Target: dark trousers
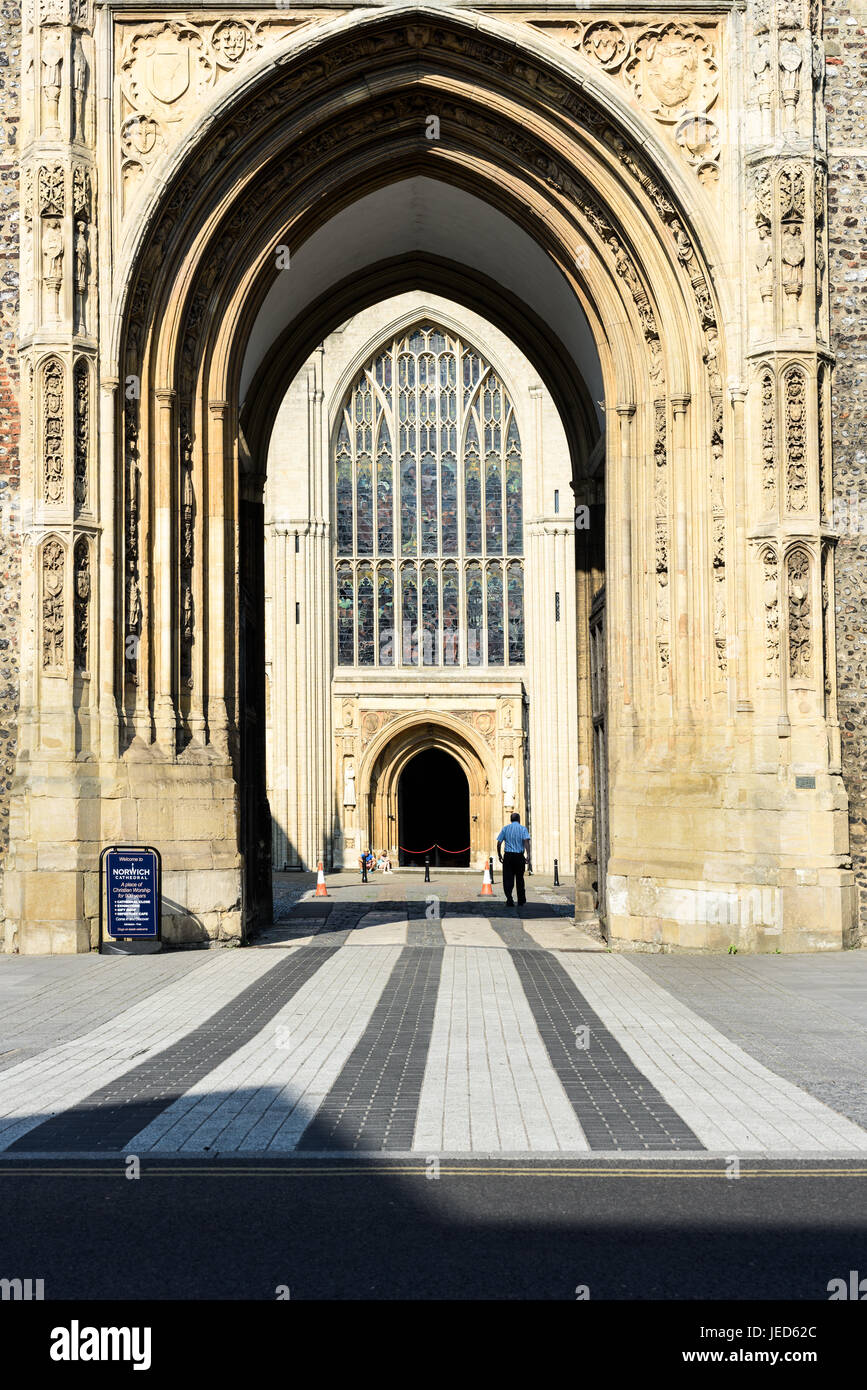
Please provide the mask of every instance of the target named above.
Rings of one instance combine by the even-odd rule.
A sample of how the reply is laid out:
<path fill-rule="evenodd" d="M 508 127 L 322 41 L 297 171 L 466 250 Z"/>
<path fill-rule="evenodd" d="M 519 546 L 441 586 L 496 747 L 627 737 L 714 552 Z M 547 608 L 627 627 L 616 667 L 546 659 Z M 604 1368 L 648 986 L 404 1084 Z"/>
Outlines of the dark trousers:
<path fill-rule="evenodd" d="M 524 881 L 525 863 L 524 853 L 504 852 L 503 857 L 503 886 L 506 899 L 511 899 L 513 895 L 513 886 L 517 886 L 517 905 L 522 905 L 526 902 Z"/>

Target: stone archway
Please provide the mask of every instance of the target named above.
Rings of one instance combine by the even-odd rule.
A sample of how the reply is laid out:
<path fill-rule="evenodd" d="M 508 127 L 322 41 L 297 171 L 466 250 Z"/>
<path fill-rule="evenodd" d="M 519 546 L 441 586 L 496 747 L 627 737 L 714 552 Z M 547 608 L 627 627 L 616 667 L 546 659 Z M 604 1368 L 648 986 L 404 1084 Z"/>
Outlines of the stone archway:
<path fill-rule="evenodd" d="M 337 311 L 326 292 L 300 308 L 241 402 L 247 348 L 286 251 L 298 252 L 363 196 L 417 174 L 467 192 L 519 228 L 559 274 L 549 365 L 531 280 L 509 291 L 524 302 L 515 333 L 554 391 L 582 373 L 569 342 L 573 319 L 586 321 L 599 359 L 605 419 L 606 731 L 610 808 L 607 920 L 612 939 L 651 948 L 825 948 L 845 942 L 855 919 L 825 594 L 833 591 L 833 538 L 828 529 L 828 357 L 818 269 L 795 253 L 824 226 L 824 171 L 812 154 L 812 92 L 786 89 L 786 119 L 802 136 L 777 163 L 759 168 L 744 202 L 745 135 L 716 78 L 718 55 L 740 40 L 734 15 L 706 17 L 686 38 L 716 116 L 670 140 L 676 93 L 646 78 L 664 46 L 637 21 L 624 81 L 601 72 L 591 44 L 578 51 L 522 22 L 419 5 L 349 14 L 291 36 L 216 92 L 194 126 L 194 113 L 149 175 L 125 150 L 120 111 L 111 134 L 116 169 L 141 179 L 113 243 L 96 246 L 91 168 L 70 148 L 62 162 L 23 182 L 23 224 L 39 227 L 43 260 L 30 319 L 42 325 L 22 357 L 34 434 L 21 483 L 38 502 L 23 582 L 23 629 L 34 634 L 22 689 L 19 752 L 5 895 L 20 950 L 87 949 L 95 934 L 98 847 L 119 838 L 156 842 L 163 851 L 172 939 L 239 937 L 262 904 L 264 800 L 257 741 L 263 710 L 260 573 L 264 442 L 243 426 L 262 412 L 291 352 L 309 351 Z M 575 443 L 575 499 L 599 501 L 598 454 Z M 586 741 L 576 779 L 576 813 L 593 821 L 592 750 Z M 54 230 L 84 242 L 73 280 L 51 248 Z M 328 615 L 322 613 L 309 681 L 321 680 L 329 658 Z M 324 563 L 331 519 L 319 512 L 305 541 Z M 476 286 L 483 308 L 506 269 L 495 264 Z M 74 327 L 84 313 L 101 328 L 96 347 Z M 570 697 L 590 704 L 576 670 Z M 746 261 L 765 248 L 759 279 Z M 761 888 L 774 907 L 753 910 Z M 66 482 L 57 440 L 70 456 Z M 438 139 L 427 133 L 435 101 Z"/>
<path fill-rule="evenodd" d="M 465 775 L 469 790 L 470 836 L 470 867 L 481 869 L 499 828 L 497 821 L 499 810 L 490 758 L 467 732 L 457 727 L 458 720 L 408 717 L 379 740 L 363 762 L 360 770 L 361 823 L 367 825 L 372 844 L 388 846 L 396 862 L 400 847 L 397 838 L 400 782 L 405 769 L 424 750 L 441 750 L 456 761 Z"/>

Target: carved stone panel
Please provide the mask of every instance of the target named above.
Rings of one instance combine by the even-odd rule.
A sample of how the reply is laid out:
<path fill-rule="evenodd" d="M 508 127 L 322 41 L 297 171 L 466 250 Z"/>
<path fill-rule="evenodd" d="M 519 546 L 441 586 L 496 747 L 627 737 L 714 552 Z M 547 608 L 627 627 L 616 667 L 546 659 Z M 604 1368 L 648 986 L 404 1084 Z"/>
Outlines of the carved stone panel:
<path fill-rule="evenodd" d="M 705 112 L 715 99 L 718 91 L 718 65 L 712 48 L 703 34 L 692 25 L 680 23 L 667 23 L 650 26 L 633 41 L 632 56 L 625 65 L 624 74 L 641 107 L 661 121 L 674 122 L 690 112 Z"/>
<path fill-rule="evenodd" d="M 762 481 L 762 493 L 764 509 L 772 512 L 777 506 L 777 456 L 776 433 L 776 398 L 774 377 L 770 371 L 766 371 L 762 374 L 761 385 Z"/>
<path fill-rule="evenodd" d="M 786 505 L 789 510 L 799 512 L 806 508 L 808 491 L 807 478 L 806 377 L 799 367 L 793 367 L 786 372 L 784 384 L 786 493 Z"/>
<path fill-rule="evenodd" d="M 61 504 L 64 500 L 64 366 L 58 358 L 51 358 L 42 367 L 42 444 L 43 466 L 43 500 L 50 505 Z"/>
<path fill-rule="evenodd" d="M 810 680 L 812 674 L 812 617 L 810 563 L 808 555 L 799 549 L 790 552 L 787 559 L 789 673 L 792 679 Z"/>
<path fill-rule="evenodd" d="M 761 555 L 765 637 L 765 679 L 774 680 L 779 677 L 780 665 L 779 579 L 777 554 L 773 547 L 767 547 Z"/>
<path fill-rule="evenodd" d="M 718 36 L 716 22 L 668 20 L 648 25 L 645 19 L 625 15 L 592 19 L 584 23 L 569 20 L 533 19 L 527 21 L 547 36 L 573 49 L 580 58 L 597 67 L 624 89 L 628 97 L 646 115 L 668 128 L 673 145 L 695 170 L 702 185 L 713 189 L 718 183 L 722 135 L 719 123 L 706 114 L 719 98 Z M 770 68 L 770 54 L 766 54 L 766 66 Z"/>
<path fill-rule="evenodd" d="M 83 673 L 89 671 L 91 571 L 89 542 L 83 537 L 76 543 L 74 555 L 73 636 L 74 670 Z"/>
<path fill-rule="evenodd" d="M 399 711 L 380 711 L 367 711 L 362 715 L 361 724 L 361 745 L 363 749 L 376 735 L 386 725 L 399 717 Z"/>
<path fill-rule="evenodd" d="M 164 152 L 174 145 L 211 99 L 213 89 L 255 58 L 266 44 L 278 41 L 317 16 L 246 18 L 216 14 L 189 22 L 185 16 L 146 25 L 117 24 L 117 61 L 121 87 L 120 118 L 121 179 L 125 211 L 145 173 Z"/>
<path fill-rule="evenodd" d="M 45 672 L 62 673 L 64 668 L 65 634 L 64 589 L 65 554 L 63 543 L 52 537 L 43 545 L 41 570 L 42 590 L 41 614 L 42 618 L 42 665 Z"/>
<path fill-rule="evenodd" d="M 90 422 L 90 373 L 87 361 L 82 358 L 75 364 L 73 379 L 74 445 L 74 468 L 73 479 L 74 501 L 77 510 L 87 509 L 89 502 L 89 444 Z"/>
<path fill-rule="evenodd" d="M 41 216 L 60 217 L 65 214 L 65 179 L 64 170 L 61 164 L 39 168 L 37 188 L 38 209 Z"/>

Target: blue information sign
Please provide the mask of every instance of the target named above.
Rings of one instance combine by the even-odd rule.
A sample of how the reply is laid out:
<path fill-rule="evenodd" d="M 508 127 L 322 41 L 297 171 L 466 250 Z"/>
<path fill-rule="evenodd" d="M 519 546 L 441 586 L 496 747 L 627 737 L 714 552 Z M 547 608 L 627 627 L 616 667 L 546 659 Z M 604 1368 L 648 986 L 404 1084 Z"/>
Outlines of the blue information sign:
<path fill-rule="evenodd" d="M 158 853 L 152 848 L 110 848 L 105 853 L 104 871 L 106 878 L 106 932 L 110 939 L 129 938 L 140 940 L 158 940 L 160 924 L 160 878 Z"/>

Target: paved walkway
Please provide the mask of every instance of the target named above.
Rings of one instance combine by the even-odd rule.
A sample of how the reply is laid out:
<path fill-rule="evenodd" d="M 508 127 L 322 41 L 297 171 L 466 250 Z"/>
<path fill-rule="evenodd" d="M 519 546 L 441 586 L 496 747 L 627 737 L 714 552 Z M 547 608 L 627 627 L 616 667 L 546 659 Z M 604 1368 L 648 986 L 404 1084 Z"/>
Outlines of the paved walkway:
<path fill-rule="evenodd" d="M 528 905 L 520 915 L 496 897 L 480 898 L 478 875 L 434 872 L 432 884 L 401 872 L 361 885 L 354 874 L 331 878 L 328 899 L 314 899 L 311 877 L 279 876 L 275 889 L 275 923 L 248 949 L 178 952 L 147 958 L 0 958 L 0 1152 L 7 1155 L 170 1154 L 175 1156 L 388 1153 L 585 1156 L 859 1156 L 867 1152 L 867 952 L 794 957 L 671 957 L 612 954 L 572 925 L 568 887 L 535 877 L 528 882 Z"/>

